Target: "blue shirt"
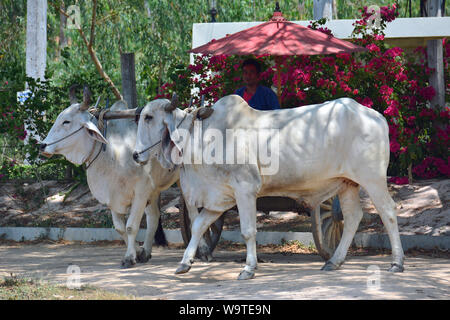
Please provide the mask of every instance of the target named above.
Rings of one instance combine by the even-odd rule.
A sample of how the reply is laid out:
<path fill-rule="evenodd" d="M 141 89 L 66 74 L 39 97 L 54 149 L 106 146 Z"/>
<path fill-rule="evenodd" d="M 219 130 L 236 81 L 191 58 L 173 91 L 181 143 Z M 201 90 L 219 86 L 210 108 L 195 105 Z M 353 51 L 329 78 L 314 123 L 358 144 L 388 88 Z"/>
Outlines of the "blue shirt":
<path fill-rule="evenodd" d="M 270 88 L 260 85 L 259 84 L 256 91 L 250 100 L 249 100 L 248 104 L 255 109 L 260 110 L 269 110 L 280 109 L 280 107 L 277 96 Z M 235 94 L 239 95 L 239 96 L 243 97 L 245 89 L 245 86 L 236 90 Z"/>

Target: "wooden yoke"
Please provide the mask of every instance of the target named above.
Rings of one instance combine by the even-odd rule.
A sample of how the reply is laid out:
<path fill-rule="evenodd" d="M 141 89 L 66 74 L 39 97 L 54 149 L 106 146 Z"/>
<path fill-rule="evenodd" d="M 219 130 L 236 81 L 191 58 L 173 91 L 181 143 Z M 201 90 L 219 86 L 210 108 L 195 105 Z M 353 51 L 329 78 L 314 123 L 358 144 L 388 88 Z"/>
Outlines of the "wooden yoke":
<path fill-rule="evenodd" d="M 137 108 L 133 109 L 124 110 L 112 111 L 106 111 L 103 117 L 103 119 L 107 120 L 122 119 L 135 119 L 136 113 Z M 92 115 L 96 117 L 98 120 L 101 110 L 95 109 L 91 111 Z"/>

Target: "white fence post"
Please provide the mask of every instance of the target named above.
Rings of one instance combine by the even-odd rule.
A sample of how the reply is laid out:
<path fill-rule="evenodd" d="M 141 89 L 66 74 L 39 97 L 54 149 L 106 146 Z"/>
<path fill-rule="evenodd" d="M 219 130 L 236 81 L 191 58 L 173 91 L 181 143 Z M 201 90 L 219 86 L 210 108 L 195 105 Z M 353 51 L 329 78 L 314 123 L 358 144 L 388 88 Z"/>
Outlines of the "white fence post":
<path fill-rule="evenodd" d="M 427 45 L 428 67 L 436 70 L 430 76 L 429 82 L 431 86 L 435 89 L 436 93 L 435 97 L 432 99 L 431 104 L 434 107 L 439 106 L 443 107 L 445 103 L 445 81 L 444 77 L 443 54 L 443 50 L 442 39 L 435 40 L 427 40 Z M 442 6 L 443 0 L 428 0 L 426 3 L 426 11 L 428 17 L 443 17 L 444 13 L 442 10 Z"/>
<path fill-rule="evenodd" d="M 26 72 L 27 76 L 35 79 L 39 78 L 43 80 L 45 71 L 46 63 L 47 37 L 47 0 L 34 0 L 32 1 L 27 1 L 27 16 L 26 39 Z"/>
<path fill-rule="evenodd" d="M 26 75 L 31 78 L 44 80 L 46 64 L 47 38 L 47 0 L 35 0 L 31 1 L 27 1 L 27 15 L 26 38 Z M 34 135 L 33 125 L 29 126 L 25 124 L 25 129 L 27 133 L 24 143 L 28 143 L 30 136 Z M 23 102 L 29 97 L 29 93 L 26 91 L 18 94 L 19 102 Z"/>

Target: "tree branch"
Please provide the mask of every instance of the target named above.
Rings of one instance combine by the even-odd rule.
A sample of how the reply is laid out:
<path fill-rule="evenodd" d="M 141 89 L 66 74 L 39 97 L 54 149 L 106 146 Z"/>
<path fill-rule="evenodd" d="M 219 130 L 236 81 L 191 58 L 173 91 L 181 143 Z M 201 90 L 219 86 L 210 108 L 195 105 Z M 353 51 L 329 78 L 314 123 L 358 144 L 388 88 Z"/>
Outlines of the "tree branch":
<path fill-rule="evenodd" d="M 78 30 L 82 39 L 85 44 L 97 70 L 105 81 L 106 81 L 111 88 L 115 97 L 119 100 L 124 100 L 120 92 L 116 87 L 110 78 L 106 73 L 103 68 L 91 44 L 87 39 L 80 25 Z M 91 29 L 91 42 L 94 38 L 93 35 L 95 31 L 94 25 L 95 23 L 95 15 L 96 1 L 94 0 L 94 9 L 92 22 Z M 68 18 L 71 18 L 67 13 L 58 6 L 51 1 L 48 2 L 62 14 Z"/>
<path fill-rule="evenodd" d="M 96 14 L 97 4 L 97 0 L 93 0 L 93 8 L 91 25 L 90 36 L 90 40 L 89 45 L 92 47 L 94 43 L 95 35 L 95 24 Z"/>

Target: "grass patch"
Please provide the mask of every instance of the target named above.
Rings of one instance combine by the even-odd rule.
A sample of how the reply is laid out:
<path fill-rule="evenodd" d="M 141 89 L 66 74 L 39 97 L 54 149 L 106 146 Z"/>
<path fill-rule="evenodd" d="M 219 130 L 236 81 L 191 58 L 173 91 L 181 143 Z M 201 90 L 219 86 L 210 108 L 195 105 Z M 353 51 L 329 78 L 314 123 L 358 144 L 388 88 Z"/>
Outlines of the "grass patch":
<path fill-rule="evenodd" d="M 135 296 L 111 292 L 90 286 L 83 286 L 79 289 L 69 289 L 62 285 L 53 284 L 46 281 L 23 277 L 12 274 L 11 275 L 3 278 L 0 282 L 0 300 L 133 300 L 137 298 Z"/>

